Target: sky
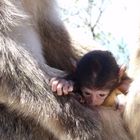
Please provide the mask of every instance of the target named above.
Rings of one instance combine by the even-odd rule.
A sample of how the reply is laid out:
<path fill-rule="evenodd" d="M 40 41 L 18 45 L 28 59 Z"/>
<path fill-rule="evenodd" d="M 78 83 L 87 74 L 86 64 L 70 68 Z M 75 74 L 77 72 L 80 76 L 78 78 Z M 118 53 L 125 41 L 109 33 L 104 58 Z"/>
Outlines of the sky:
<path fill-rule="evenodd" d="M 101 19 L 103 24 L 104 31 L 111 32 L 116 38 L 120 38 L 123 37 L 127 44 L 128 49 L 131 55 L 132 51 L 133 53 L 134 47 L 138 45 L 138 23 L 140 23 L 139 20 L 140 14 L 139 16 L 140 10 L 139 6 L 140 4 L 140 0 L 111 0 L 111 4 L 105 9 L 104 15 Z M 74 0 L 66 1 L 68 0 L 58 0 L 58 3 L 60 6 L 70 10 L 74 7 Z M 84 41 L 86 38 L 87 40 L 87 35 L 84 35 L 85 33 L 79 30 L 71 29 L 71 32 L 76 36 L 74 37 L 78 37 L 79 40 Z M 87 1 L 89 0 L 79 0 L 79 6 L 83 7 L 83 8 L 87 6 Z M 77 33 L 80 33 L 80 35 L 77 35 Z M 90 36 L 89 35 L 89 39 L 88 42 L 90 40 Z M 71 20 L 75 20 L 74 18 Z M 77 21 L 78 23 L 78 20 Z"/>

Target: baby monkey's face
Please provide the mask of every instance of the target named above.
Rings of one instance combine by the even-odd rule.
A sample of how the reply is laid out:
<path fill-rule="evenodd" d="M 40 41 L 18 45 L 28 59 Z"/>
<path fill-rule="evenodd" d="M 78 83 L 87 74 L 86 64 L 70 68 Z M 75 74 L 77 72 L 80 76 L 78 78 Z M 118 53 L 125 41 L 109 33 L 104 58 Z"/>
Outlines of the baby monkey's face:
<path fill-rule="evenodd" d="M 85 99 L 88 104 L 88 105 L 93 106 L 100 106 L 104 101 L 109 94 L 110 92 L 110 90 L 98 90 L 93 88 L 91 89 L 87 88 L 83 88 L 82 91 L 83 95 Z"/>

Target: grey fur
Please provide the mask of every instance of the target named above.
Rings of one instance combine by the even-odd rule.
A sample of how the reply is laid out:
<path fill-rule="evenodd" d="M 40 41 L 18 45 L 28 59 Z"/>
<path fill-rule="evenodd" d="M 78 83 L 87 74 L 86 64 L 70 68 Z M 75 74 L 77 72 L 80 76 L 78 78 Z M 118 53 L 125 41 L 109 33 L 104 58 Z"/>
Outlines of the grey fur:
<path fill-rule="evenodd" d="M 56 70 L 45 64 L 45 60 L 40 53 L 40 60 L 34 52 L 34 45 L 27 41 L 28 37 L 24 40 L 28 32 L 30 37 L 34 36 L 37 41 L 39 47 L 41 46 L 47 62 L 53 67 L 68 71 L 71 71 L 73 67 L 71 60 L 75 61 L 77 58 L 73 52 L 71 42 L 69 36 L 57 14 L 54 1 L 52 0 L 0 0 L 0 140 L 56 140 L 54 139 L 64 140 L 130 140 L 129 135 L 124 126 L 122 118 L 118 112 L 108 109 L 104 109 L 98 108 L 91 110 L 81 105 L 71 96 L 63 97 L 56 97 L 51 91 L 48 82 L 50 77 L 64 74 L 63 72 Z"/>
<path fill-rule="evenodd" d="M 0 140 L 44 140 L 55 139 L 54 136 L 58 139 L 65 140 L 101 140 L 101 128 L 100 119 L 97 111 L 93 112 L 88 109 L 86 109 L 82 106 L 75 100 L 71 97 L 56 97 L 51 91 L 48 84 L 49 75 L 50 75 L 48 70 L 43 71 L 42 67 L 43 63 L 35 60 L 31 53 L 24 49 L 21 43 L 9 34 L 12 34 L 13 29 L 27 22 L 31 17 L 26 16 L 26 11 L 24 11 L 24 7 L 19 7 L 22 5 L 21 1 L 15 0 L 0 0 L 0 105 Z M 34 21 L 38 20 L 34 17 Z M 49 4 L 49 1 L 45 2 Z M 41 31 L 36 28 L 39 32 Z M 34 25 L 37 27 L 37 24 Z"/>

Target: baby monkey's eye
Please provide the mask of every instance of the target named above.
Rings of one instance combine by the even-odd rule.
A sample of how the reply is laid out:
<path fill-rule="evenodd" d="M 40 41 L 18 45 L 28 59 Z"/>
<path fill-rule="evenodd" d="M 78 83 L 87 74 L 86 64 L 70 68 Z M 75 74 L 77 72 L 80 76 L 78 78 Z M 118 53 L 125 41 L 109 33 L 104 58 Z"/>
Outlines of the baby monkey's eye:
<path fill-rule="evenodd" d="M 88 92 L 87 92 L 82 93 L 86 96 L 89 96 L 92 95 Z"/>
<path fill-rule="evenodd" d="M 104 94 L 99 94 L 100 98 L 101 97 L 107 96 Z"/>

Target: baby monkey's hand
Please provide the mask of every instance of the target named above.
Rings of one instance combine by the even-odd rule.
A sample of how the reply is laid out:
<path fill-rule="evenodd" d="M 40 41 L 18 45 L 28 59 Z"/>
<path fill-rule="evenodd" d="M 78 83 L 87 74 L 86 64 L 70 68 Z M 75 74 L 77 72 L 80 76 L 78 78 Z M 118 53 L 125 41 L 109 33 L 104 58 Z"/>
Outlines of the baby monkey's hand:
<path fill-rule="evenodd" d="M 50 82 L 51 87 L 52 91 L 58 93 L 56 94 L 60 96 L 63 95 L 67 95 L 71 92 L 73 91 L 73 87 L 74 85 L 73 81 L 69 80 L 65 80 L 65 79 L 55 77 L 51 79 Z"/>

